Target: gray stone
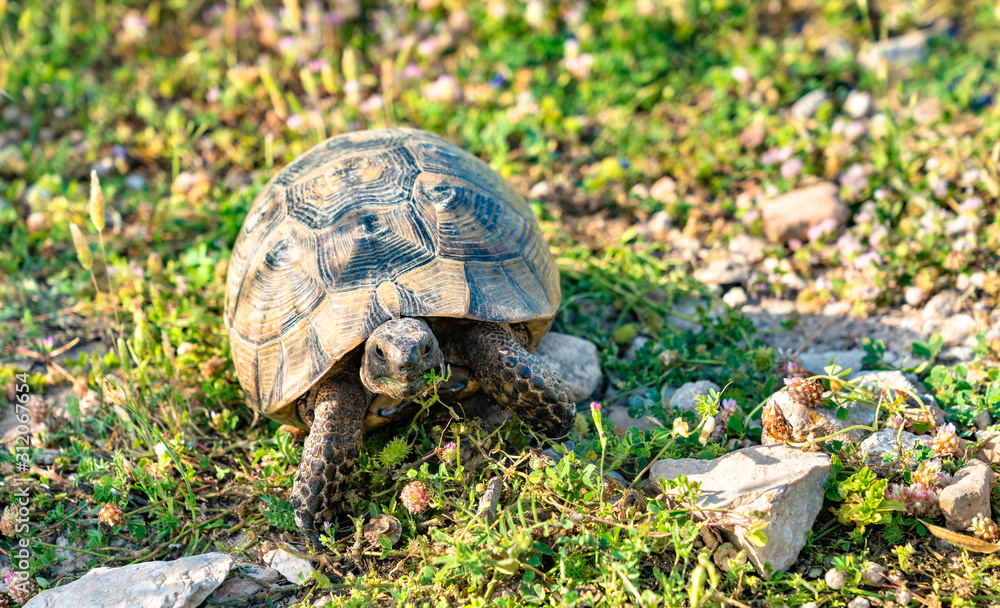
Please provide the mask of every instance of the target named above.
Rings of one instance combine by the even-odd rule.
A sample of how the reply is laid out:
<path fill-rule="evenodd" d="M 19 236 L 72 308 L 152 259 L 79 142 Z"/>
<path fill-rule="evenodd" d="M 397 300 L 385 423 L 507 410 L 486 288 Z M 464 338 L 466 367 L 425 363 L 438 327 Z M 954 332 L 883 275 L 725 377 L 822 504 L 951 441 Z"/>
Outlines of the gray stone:
<path fill-rule="evenodd" d="M 235 577 L 225 581 L 212 593 L 211 598 L 212 602 L 218 604 L 222 604 L 244 599 L 269 590 L 271 585 L 250 577 Z"/>
<path fill-rule="evenodd" d="M 762 210 L 764 235 L 771 241 L 785 243 L 794 239 L 807 241 L 809 229 L 826 221 L 833 221 L 836 229 L 843 226 L 850 216 L 850 208 L 840 199 L 838 186 L 830 182 L 823 182 L 818 184 L 798 189 L 775 198 L 765 203 Z"/>
<path fill-rule="evenodd" d="M 45 590 L 25 604 L 23 608 L 63 608 L 70 606 L 81 608 L 196 608 L 224 581 L 233 563 L 233 557 L 222 553 L 209 553 L 167 562 L 149 562 L 114 568 L 97 567 L 78 580 L 60 587 Z"/>
<path fill-rule="evenodd" d="M 901 432 L 896 429 L 887 428 L 874 433 L 861 442 L 858 448 L 865 466 L 880 476 L 885 477 L 894 472 L 901 470 L 904 466 L 912 468 L 917 465 L 917 456 L 916 451 L 920 445 L 930 441 L 930 436 L 921 437 L 906 431 Z"/>
<path fill-rule="evenodd" d="M 113 158 L 109 156 L 101 159 L 91 165 L 90 169 L 94 172 L 101 178 L 106 177 L 111 174 L 115 167 L 114 160 Z"/>
<path fill-rule="evenodd" d="M 780 283 L 792 291 L 802 291 L 808 287 L 808 283 L 796 273 L 792 272 L 788 272 L 781 275 Z"/>
<path fill-rule="evenodd" d="M 792 430 L 792 439 L 796 441 L 804 441 L 811 432 L 816 439 L 832 435 L 853 426 L 871 426 L 875 419 L 876 408 L 860 402 L 851 402 L 845 405 L 849 415 L 845 421 L 838 418 L 836 409 L 808 408 L 794 400 L 787 391 L 780 391 L 769 397 L 768 402 L 777 404 Z M 836 436 L 831 441 L 858 443 L 864 440 L 871 432 L 863 429 L 852 429 Z M 765 432 L 761 439 L 764 444 L 779 443 Z"/>
<path fill-rule="evenodd" d="M 988 410 L 984 409 L 978 412 L 972 419 L 972 425 L 978 429 L 985 429 L 990 426 L 992 422 L 990 414 Z"/>
<path fill-rule="evenodd" d="M 924 31 L 914 31 L 903 35 L 889 38 L 878 44 L 874 44 L 859 53 L 858 61 L 870 70 L 877 70 L 883 57 L 891 68 L 909 67 L 925 61 L 927 57 L 927 39 L 932 36 Z"/>
<path fill-rule="evenodd" d="M 855 90 L 851 90 L 845 100 L 843 108 L 845 112 L 850 116 L 858 119 L 867 116 L 871 109 L 872 102 L 872 98 L 870 94 L 866 92 Z"/>
<path fill-rule="evenodd" d="M 820 352 L 803 352 L 798 357 L 798 362 L 803 367 L 814 374 L 819 375 L 825 374 L 824 368 L 829 365 L 831 358 L 833 362 L 844 370 L 852 370 L 847 379 L 853 379 L 862 369 L 862 360 L 866 352 L 861 349 L 853 349 L 849 350 L 836 350 Z"/>
<path fill-rule="evenodd" d="M 949 317 L 954 313 L 958 298 L 958 294 L 953 291 L 942 291 L 932 297 L 925 305 L 921 313 L 924 319 L 944 318 Z"/>
<path fill-rule="evenodd" d="M 745 263 L 732 257 L 723 257 L 712 261 L 707 266 L 700 268 L 694 272 L 695 279 L 709 285 L 722 285 L 742 283 L 748 279 L 750 270 L 749 266 Z"/>
<path fill-rule="evenodd" d="M 680 331 L 692 330 L 696 334 L 702 331 L 701 325 L 687 318 L 697 319 L 699 315 L 699 309 L 704 309 L 709 320 L 717 318 L 724 312 L 724 307 L 720 304 L 713 306 L 711 302 L 696 297 L 685 296 L 673 303 L 670 310 L 682 316 L 667 315 L 666 321 L 669 326 Z"/>
<path fill-rule="evenodd" d="M 996 477 L 988 464 L 973 458 L 968 463 L 955 473 L 952 484 L 942 489 L 939 495 L 939 505 L 945 517 L 947 528 L 958 531 L 965 531 L 971 524 L 974 517 L 980 514 L 990 517 L 990 493 Z"/>
<path fill-rule="evenodd" d="M 574 401 L 581 401 L 587 399 L 599 388 L 602 377 L 599 358 L 596 345 L 591 341 L 573 336 L 550 332 L 542 340 L 534 352 L 535 356 L 566 384 Z"/>
<path fill-rule="evenodd" d="M 124 184 L 127 189 L 134 190 L 141 190 L 145 188 L 146 182 L 146 178 L 139 174 L 129 174 L 124 180 Z"/>
<path fill-rule="evenodd" d="M 828 94 L 823 89 L 818 89 L 809 92 L 803 96 L 792 105 L 790 112 L 791 116 L 798 120 L 805 120 L 811 118 L 815 113 L 820 105 L 828 99 Z"/>
<path fill-rule="evenodd" d="M 279 582 L 282 577 L 281 573 L 274 569 L 250 565 L 242 566 L 242 574 L 246 576 L 268 584 L 273 584 Z"/>
<path fill-rule="evenodd" d="M 658 211 L 649 220 L 646 227 L 648 236 L 653 240 L 660 242 L 665 241 L 668 237 L 670 231 L 673 226 L 671 217 L 666 211 Z"/>
<path fill-rule="evenodd" d="M 972 336 L 976 333 L 977 325 L 976 321 L 972 315 L 964 313 L 950 316 L 940 327 L 940 333 L 944 345 L 959 345 L 964 343 L 966 339 Z"/>
<path fill-rule="evenodd" d="M 667 407 L 676 407 L 682 411 L 690 411 L 695 412 L 697 407 L 696 396 L 708 395 L 711 390 L 721 393 L 721 387 L 712 381 L 704 380 L 693 382 L 687 382 L 683 384 L 674 392 L 669 401 L 664 401 Z"/>
<path fill-rule="evenodd" d="M 742 259 L 749 264 L 756 264 L 764 259 L 767 245 L 767 241 L 761 238 L 750 236 L 743 233 L 732 238 L 728 245 L 728 249 L 731 254 Z"/>
<path fill-rule="evenodd" d="M 625 406 L 613 406 L 608 409 L 608 419 L 612 422 L 614 433 L 620 437 L 626 435 L 630 428 L 635 428 L 640 431 L 648 431 L 652 425 L 662 428 L 663 424 L 658 420 L 647 415 L 640 418 L 631 418 L 628 414 L 629 407 Z"/>
<path fill-rule="evenodd" d="M 638 352 L 643 346 L 651 340 L 650 336 L 640 335 L 635 337 L 623 356 L 622 360 L 626 362 L 630 362 L 635 360 Z"/>
<path fill-rule="evenodd" d="M 865 371 L 858 373 L 854 377 L 860 387 L 864 388 L 878 395 L 884 389 L 891 389 L 908 394 L 906 401 L 907 408 L 902 414 L 907 423 L 906 430 L 913 430 L 913 423 L 924 422 L 929 423 L 936 427 L 940 426 L 946 422 L 944 411 L 938 406 L 933 395 L 921 392 L 903 372 L 893 370 L 889 371 Z M 919 397 L 920 401 L 915 400 L 914 396 Z"/>
<path fill-rule="evenodd" d="M 824 56 L 829 61 L 843 61 L 853 57 L 853 50 L 851 44 L 842 38 L 832 38 L 827 43 L 824 49 Z"/>
<path fill-rule="evenodd" d="M 982 444 L 976 455 L 979 460 L 991 464 L 1000 464 L 1000 430 L 994 428 L 990 429 L 982 430 L 976 432 L 976 443 Z"/>
<path fill-rule="evenodd" d="M 767 542 L 763 548 L 746 539 L 747 528 L 736 524 L 722 525 L 721 529 L 733 543 L 745 550 L 761 575 L 766 578 L 765 564 L 770 564 L 773 572 L 783 572 L 793 565 L 822 506 L 825 492 L 824 485 L 830 473 L 830 456 L 821 452 L 805 452 L 782 445 L 747 447 L 714 460 L 687 459 L 658 461 L 651 466 L 650 481 L 654 488 L 660 489 L 660 480 L 672 480 L 683 474 L 693 483 L 700 483 L 701 493 L 696 503 L 701 508 L 731 510 L 750 516 L 757 510 L 765 513 Z M 696 513 L 702 519 L 717 521 L 732 521 L 734 514 L 714 512 Z"/>
<path fill-rule="evenodd" d="M 275 549 L 267 552 L 264 556 L 264 561 L 271 568 L 276 570 L 290 582 L 297 585 L 301 585 L 309 580 L 313 571 L 312 563 L 308 560 L 292 554 L 283 549 Z"/>

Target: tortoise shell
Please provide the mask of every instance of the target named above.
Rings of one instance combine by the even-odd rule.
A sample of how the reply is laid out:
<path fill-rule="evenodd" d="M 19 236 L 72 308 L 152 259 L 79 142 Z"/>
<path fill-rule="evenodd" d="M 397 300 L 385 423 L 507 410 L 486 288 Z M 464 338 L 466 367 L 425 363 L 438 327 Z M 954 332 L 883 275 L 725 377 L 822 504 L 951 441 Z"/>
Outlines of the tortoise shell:
<path fill-rule="evenodd" d="M 358 132 L 337 136 L 318 144 L 281 170 L 255 198 L 234 246 L 228 270 L 224 316 L 236 371 L 250 406 L 270 418 L 306 429 L 296 411 L 295 400 L 363 343 L 377 326 L 392 318 L 410 317 L 471 319 L 502 323 L 523 323 L 530 333 L 532 350 L 550 326 L 560 300 L 557 268 L 529 206 L 506 182 L 479 159 L 435 135 L 418 130 L 394 129 Z"/>

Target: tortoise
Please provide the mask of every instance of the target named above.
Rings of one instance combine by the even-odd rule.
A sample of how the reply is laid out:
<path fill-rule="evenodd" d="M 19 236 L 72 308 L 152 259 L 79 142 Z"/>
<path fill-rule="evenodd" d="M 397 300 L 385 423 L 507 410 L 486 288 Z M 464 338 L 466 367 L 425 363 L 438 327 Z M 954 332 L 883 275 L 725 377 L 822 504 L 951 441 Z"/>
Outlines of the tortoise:
<path fill-rule="evenodd" d="M 234 246 L 228 270 L 224 316 L 237 375 L 251 409 L 272 419 L 309 431 L 293 486 L 291 500 L 297 525 L 315 544 L 320 531 L 341 509 L 348 480 L 359 455 L 364 432 L 406 415 L 413 400 L 430 392 L 429 371 L 451 372 L 439 393 L 456 400 L 481 390 L 515 413 L 530 429 L 548 437 L 562 436 L 572 424 L 576 409 L 567 386 L 531 353 L 551 326 L 561 297 L 556 266 L 528 204 L 480 159 L 433 134 L 410 128 L 356 132 L 332 137 L 304 153 L 276 174 L 254 200 Z"/>

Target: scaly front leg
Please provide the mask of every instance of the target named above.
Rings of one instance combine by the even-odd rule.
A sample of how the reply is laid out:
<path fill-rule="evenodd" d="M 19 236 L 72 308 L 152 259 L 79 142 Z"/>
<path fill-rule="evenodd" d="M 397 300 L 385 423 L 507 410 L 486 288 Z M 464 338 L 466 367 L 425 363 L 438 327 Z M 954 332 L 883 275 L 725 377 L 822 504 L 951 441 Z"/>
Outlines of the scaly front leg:
<path fill-rule="evenodd" d="M 344 373 L 327 375 L 299 404 L 299 416 L 311 427 L 304 448 L 302 458 L 295 477 L 291 498 L 296 523 L 302 532 L 308 536 L 313 546 L 319 546 L 319 535 L 323 528 L 323 523 L 332 521 L 336 513 L 342 511 L 342 504 L 350 475 L 357 462 L 364 434 L 363 419 L 368 406 L 368 398 L 356 373 L 352 375 Z"/>
<path fill-rule="evenodd" d="M 576 410 L 568 389 L 558 377 L 523 347 L 512 329 L 508 326 L 483 322 L 475 325 L 469 329 L 459 347 L 463 352 L 466 363 L 487 394 L 512 411 L 533 430 L 553 438 L 564 435 L 573 424 Z"/>

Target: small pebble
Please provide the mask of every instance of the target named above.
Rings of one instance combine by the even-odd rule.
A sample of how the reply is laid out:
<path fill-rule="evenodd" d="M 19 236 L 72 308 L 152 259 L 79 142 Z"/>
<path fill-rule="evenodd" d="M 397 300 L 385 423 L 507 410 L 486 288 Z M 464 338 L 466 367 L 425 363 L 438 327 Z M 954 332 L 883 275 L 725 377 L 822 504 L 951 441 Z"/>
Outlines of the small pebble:
<path fill-rule="evenodd" d="M 818 604 L 815 602 L 808 602 L 801 605 L 800 604 L 800 608 L 818 608 Z"/>
<path fill-rule="evenodd" d="M 837 590 L 844 588 L 846 585 L 846 577 L 845 573 L 834 568 L 830 568 L 825 575 L 824 579 L 827 585 L 830 589 Z"/>
<path fill-rule="evenodd" d="M 101 159 L 93 164 L 91 166 L 91 171 L 96 172 L 99 177 L 105 177 L 111 174 L 114 168 L 114 159 L 110 156 Z"/>
<path fill-rule="evenodd" d="M 907 304 L 916 307 L 921 305 L 926 298 L 926 292 L 920 288 L 915 286 L 909 286 L 904 291 L 904 299 Z"/>
<path fill-rule="evenodd" d="M 861 597 L 857 597 L 848 603 L 848 608 L 870 608 L 871 606 L 870 602 L 865 598 Z"/>
<path fill-rule="evenodd" d="M 145 187 L 146 179 L 144 176 L 137 174 L 130 174 L 124 179 L 124 184 L 127 189 L 134 190 L 141 190 Z"/>
<path fill-rule="evenodd" d="M 657 180 L 650 189 L 649 194 L 654 200 L 663 203 L 671 203 L 677 198 L 676 191 L 677 188 L 676 183 L 672 178 L 666 176 Z"/>
<path fill-rule="evenodd" d="M 745 305 L 748 301 L 748 297 L 745 291 L 742 287 L 735 287 L 727 292 L 723 297 L 723 301 L 731 308 L 738 309 Z"/>
<path fill-rule="evenodd" d="M 823 90 L 817 89 L 806 94 L 793 104 L 790 111 L 792 117 L 799 120 L 804 120 L 812 117 L 818 108 L 828 97 L 827 93 Z"/>
<path fill-rule="evenodd" d="M 871 95 L 865 92 L 854 90 L 848 94 L 843 106 L 845 113 L 854 118 L 860 118 L 864 117 L 868 114 L 871 107 Z"/>
<path fill-rule="evenodd" d="M 863 577 L 865 581 L 872 585 L 882 584 L 884 581 L 883 573 L 884 569 L 880 564 L 872 563 L 867 566 L 863 573 Z"/>
<path fill-rule="evenodd" d="M 905 589 L 897 589 L 894 594 L 896 602 L 902 606 L 907 606 L 911 602 L 913 597 L 912 593 Z"/>

